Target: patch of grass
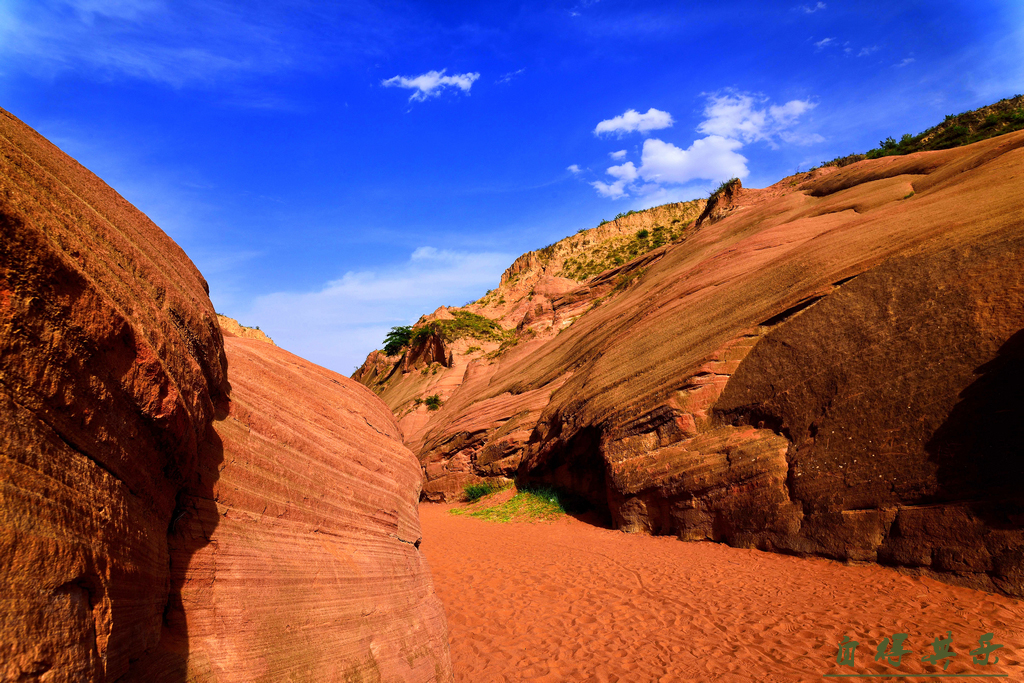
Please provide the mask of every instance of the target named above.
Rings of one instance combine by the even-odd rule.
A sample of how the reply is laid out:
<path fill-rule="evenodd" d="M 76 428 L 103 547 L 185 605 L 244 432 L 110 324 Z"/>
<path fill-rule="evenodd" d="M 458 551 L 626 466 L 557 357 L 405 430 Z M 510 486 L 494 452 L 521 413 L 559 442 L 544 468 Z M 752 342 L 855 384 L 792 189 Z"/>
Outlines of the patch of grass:
<path fill-rule="evenodd" d="M 439 320 L 433 321 L 413 331 L 411 335 L 411 344 L 415 345 L 421 342 L 428 335 L 435 334 L 450 342 L 465 337 L 470 337 L 483 340 L 502 341 L 509 337 L 510 333 L 503 328 L 496 321 L 479 314 L 461 310 L 456 310 L 452 312 L 454 318 L 450 320 Z"/>
<path fill-rule="evenodd" d="M 914 196 L 916 192 L 912 191 L 911 192 L 904 196 L 903 199 L 905 200 L 910 198 Z"/>
<path fill-rule="evenodd" d="M 531 487 L 518 490 L 509 501 L 471 512 L 467 509 L 456 508 L 451 510 L 451 514 L 462 514 L 494 522 L 533 521 L 552 521 L 568 513 L 584 511 L 587 507 L 582 499 L 550 487 Z"/>
<path fill-rule="evenodd" d="M 739 178 L 735 177 L 734 177 L 722 182 L 714 191 L 710 193 L 709 197 L 712 198 L 718 197 L 732 186 L 739 182 Z"/>
<path fill-rule="evenodd" d="M 487 495 L 500 491 L 503 487 L 494 484 L 490 482 L 483 482 L 475 484 L 467 484 L 464 488 L 464 494 L 467 501 L 471 503 L 475 502 Z"/>
<path fill-rule="evenodd" d="M 1024 129 L 1024 96 L 1018 95 L 978 109 L 953 115 L 947 115 L 943 122 L 916 135 L 904 134 L 898 142 L 890 136 L 880 142 L 878 147 L 868 151 L 864 157 L 871 159 L 906 154 L 921 151 L 946 149 L 962 146 L 1007 133 Z"/>
<path fill-rule="evenodd" d="M 473 353 L 482 350 L 480 346 L 473 345 L 473 346 L 468 347 L 465 352 L 467 354 Z"/>
<path fill-rule="evenodd" d="M 640 255 L 680 238 L 686 225 L 673 224 L 669 227 L 658 225 L 649 230 L 641 229 L 631 236 L 610 239 L 595 248 L 585 256 L 566 259 L 558 275 L 578 280 L 583 280 L 625 263 Z"/>

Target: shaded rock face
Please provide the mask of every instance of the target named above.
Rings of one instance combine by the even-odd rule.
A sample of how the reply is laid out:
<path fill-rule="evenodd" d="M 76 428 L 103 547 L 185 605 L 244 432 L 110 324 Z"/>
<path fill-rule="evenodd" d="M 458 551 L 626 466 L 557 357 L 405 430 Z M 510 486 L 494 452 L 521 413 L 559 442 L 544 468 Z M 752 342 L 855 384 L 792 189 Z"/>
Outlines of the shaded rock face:
<path fill-rule="evenodd" d="M 203 278 L 177 245 L 113 190 L 8 113 L 0 110 L 0 487 L 0 680 L 91 681 L 258 680 L 238 676 L 235 658 L 252 657 L 247 671 L 314 681 L 360 675 L 362 680 L 449 680 L 444 622 L 416 547 L 418 470 L 398 441 L 394 420 L 368 392 L 267 344 L 232 338 L 239 367 L 237 402 L 230 402 L 224 341 Z M 303 558 L 284 556 L 299 550 L 320 572 L 304 584 L 281 585 Z M 285 383 L 329 396 L 288 397 L 287 410 L 276 390 Z M 261 586 L 275 613 L 241 605 Z M 309 440 L 327 442 L 338 462 L 324 460 Z M 281 607 L 284 596 L 307 609 L 302 616 Z M 344 437 L 326 428 L 323 414 L 345 426 Z M 331 633 L 330 639 L 298 638 L 315 627 Z M 232 486 L 216 482 L 223 467 Z M 229 639 L 222 624 L 233 623 Z"/>
<path fill-rule="evenodd" d="M 201 475 L 211 483 L 212 499 L 190 494 L 182 500 L 182 513 L 171 538 L 173 581 L 180 591 L 180 603 L 172 606 L 161 650 L 138 663 L 132 673 L 138 677 L 196 681 L 243 682 L 266 679 L 283 680 L 443 681 L 452 679 L 443 608 L 433 592 L 429 570 L 419 550 L 420 535 L 417 509 L 421 473 L 413 453 L 398 445 L 399 433 L 391 412 L 362 385 L 260 341 L 227 337 L 225 344 L 231 371 L 232 393 L 229 415 L 214 424 L 225 462 L 219 466 L 211 462 Z"/>
<path fill-rule="evenodd" d="M 586 281 L 586 307 L 564 328 L 523 341 L 501 357 L 473 361 L 442 409 L 419 425 L 415 449 L 424 465 L 427 496 L 447 495 L 464 482 L 511 476 L 570 488 L 604 509 L 618 528 L 843 559 L 877 561 L 979 588 L 1024 595 L 1024 510 L 1021 449 L 1010 426 L 1021 422 L 1020 375 L 1024 309 L 1020 264 L 1024 237 L 1024 133 L 1013 133 L 965 147 L 861 162 L 797 175 L 762 190 L 737 187 L 683 242 L 654 250 L 628 265 Z"/>
<path fill-rule="evenodd" d="M 444 338 L 437 333 L 431 332 L 426 334 L 419 340 L 412 345 L 402 359 L 401 368 L 403 372 L 409 372 L 436 363 L 446 367 L 451 367 L 453 363 L 452 354 Z"/>
<path fill-rule="evenodd" d="M 158 642 L 169 587 L 167 537 L 179 490 L 193 482 L 202 443 L 227 386 L 221 335 L 203 278 L 177 245 L 109 187 L 10 115 L 0 110 L 0 395 L 2 455 L 0 459 L 0 585 L 3 591 L 0 678 L 88 681 L 113 680 L 127 672 L 130 659 Z"/>

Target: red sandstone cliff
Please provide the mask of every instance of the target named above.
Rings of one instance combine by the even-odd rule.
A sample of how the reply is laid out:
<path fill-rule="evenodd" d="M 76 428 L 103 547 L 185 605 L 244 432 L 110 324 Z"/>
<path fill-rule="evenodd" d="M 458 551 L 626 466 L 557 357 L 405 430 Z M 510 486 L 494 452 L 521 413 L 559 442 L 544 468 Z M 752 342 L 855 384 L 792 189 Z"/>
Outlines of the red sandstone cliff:
<path fill-rule="evenodd" d="M 0 465 L 0 679 L 9 680 L 84 681 L 145 680 L 163 681 L 357 677 L 363 680 L 450 680 L 444 619 L 417 547 L 417 466 L 398 441 L 394 419 L 365 389 L 266 344 L 234 338 L 225 344 L 202 276 L 177 245 L 108 186 L 8 113 L 0 109 Z"/>
<path fill-rule="evenodd" d="M 872 160 L 795 175 L 761 191 L 737 187 L 682 238 L 580 283 L 562 283 L 546 297 L 527 292 L 516 304 L 527 307 L 514 342 L 469 354 L 455 342 L 454 364 L 431 373 L 391 373 L 377 366 L 372 385 L 402 420 L 403 435 L 422 461 L 427 499 L 455 498 L 467 482 L 506 478 L 553 483 L 585 495 L 622 529 L 722 541 L 741 546 L 885 563 L 976 587 L 1024 596 L 1024 461 L 1014 425 L 1024 423 L 1019 387 L 1024 375 L 1024 131 L 954 149 Z M 434 413 L 410 399 L 437 391 L 445 404 Z"/>

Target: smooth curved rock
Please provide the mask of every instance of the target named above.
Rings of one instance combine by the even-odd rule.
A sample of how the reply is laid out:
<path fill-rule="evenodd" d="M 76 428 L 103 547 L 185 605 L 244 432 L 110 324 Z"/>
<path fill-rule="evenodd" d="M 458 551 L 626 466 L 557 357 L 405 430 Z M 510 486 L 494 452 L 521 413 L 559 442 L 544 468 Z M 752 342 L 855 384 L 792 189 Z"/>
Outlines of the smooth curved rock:
<path fill-rule="evenodd" d="M 419 471 L 385 406 L 364 388 L 261 341 L 230 337 L 232 387 L 228 384 L 224 341 L 203 278 L 177 245 L 108 186 L 12 116 L 0 110 L 0 531 L 0 679 L 79 683 L 96 681 L 451 680 L 445 621 L 417 546 Z"/>
<path fill-rule="evenodd" d="M 397 424 L 384 404 L 360 384 L 258 340 L 224 339 L 231 372 L 231 413 L 214 423 L 224 462 L 207 460 L 203 476 L 211 482 L 212 499 L 187 494 L 171 540 L 173 580 L 180 593 L 180 605 L 171 606 L 162 651 L 141 662 L 132 673 L 138 678 L 246 683 L 254 680 L 365 681 L 446 681 L 452 678 L 443 608 L 433 591 L 429 569 L 419 549 L 420 537 L 418 514 L 420 471 L 414 455 L 400 445 Z"/>

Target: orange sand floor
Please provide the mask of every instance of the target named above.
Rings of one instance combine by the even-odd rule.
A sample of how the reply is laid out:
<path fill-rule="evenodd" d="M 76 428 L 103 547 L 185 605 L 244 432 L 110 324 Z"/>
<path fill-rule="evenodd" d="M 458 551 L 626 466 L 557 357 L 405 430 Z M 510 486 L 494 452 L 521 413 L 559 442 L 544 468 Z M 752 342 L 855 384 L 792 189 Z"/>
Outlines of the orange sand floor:
<path fill-rule="evenodd" d="M 709 543 L 685 543 L 669 537 L 649 537 L 602 529 L 571 518 L 559 522 L 501 524 L 448 514 L 451 505 L 420 505 L 424 551 L 449 620 L 451 649 L 457 682 L 478 683 L 493 681 L 686 681 L 987 680 L 979 678 L 952 678 L 954 674 L 1009 674 L 991 681 L 1024 681 L 1024 601 L 957 587 L 871 565 L 849 566 L 829 560 L 797 558 Z M 899 668 L 875 659 L 877 643 L 899 631 L 909 634 Z M 954 635 L 947 670 L 920 660 L 935 653 L 931 644 L 948 630 Z M 967 652 L 979 647 L 978 637 L 991 631 L 1002 648 L 989 655 L 989 666 L 976 664 Z M 852 668 L 836 663 L 838 645 L 846 634 L 859 643 Z M 886 678 L 824 678 L 829 674 L 889 674 Z M 898 674 L 944 673 L 942 678 L 892 678 Z"/>

